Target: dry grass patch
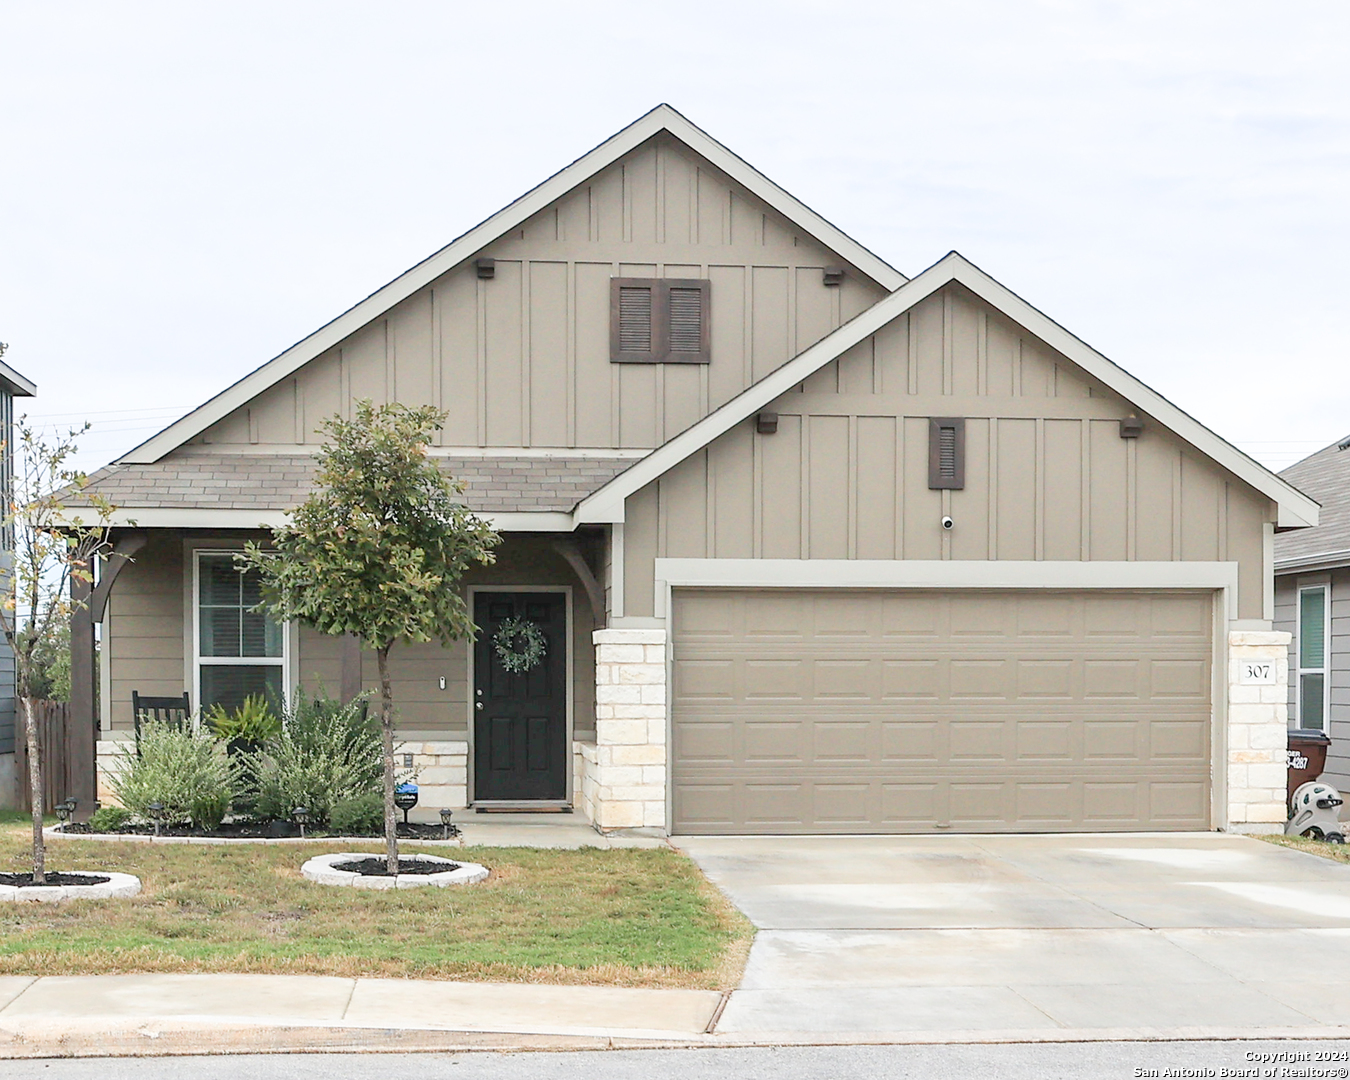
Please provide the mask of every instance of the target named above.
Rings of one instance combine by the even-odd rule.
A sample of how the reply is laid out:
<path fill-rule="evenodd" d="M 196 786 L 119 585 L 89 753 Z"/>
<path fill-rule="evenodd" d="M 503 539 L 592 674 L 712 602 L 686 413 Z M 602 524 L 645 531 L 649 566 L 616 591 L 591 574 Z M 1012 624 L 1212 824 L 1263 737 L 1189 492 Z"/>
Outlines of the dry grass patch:
<path fill-rule="evenodd" d="M 1301 837 L 1288 837 L 1281 835 L 1260 835 L 1256 837 L 1266 842 L 1300 851 L 1342 863 L 1350 863 L 1350 845 L 1329 843 L 1325 841 Z"/>
<path fill-rule="evenodd" d="M 275 845 L 170 845 L 62 840 L 49 846 L 48 867 L 63 870 L 117 870 L 138 875 L 143 892 L 130 900 L 0 905 L 0 974 L 83 974 L 145 972 L 253 972 L 727 989 L 738 982 L 753 934 L 749 924 L 683 854 L 671 849 L 561 850 L 476 847 L 455 854 L 491 868 L 487 882 L 462 888 L 367 891 L 320 886 L 302 879 L 299 868 L 307 858 L 333 850 L 330 843 Z M 0 827 L 0 870 L 22 870 L 28 857 L 26 828 L 12 818 Z M 401 846 L 408 852 L 431 851 L 412 842 Z"/>

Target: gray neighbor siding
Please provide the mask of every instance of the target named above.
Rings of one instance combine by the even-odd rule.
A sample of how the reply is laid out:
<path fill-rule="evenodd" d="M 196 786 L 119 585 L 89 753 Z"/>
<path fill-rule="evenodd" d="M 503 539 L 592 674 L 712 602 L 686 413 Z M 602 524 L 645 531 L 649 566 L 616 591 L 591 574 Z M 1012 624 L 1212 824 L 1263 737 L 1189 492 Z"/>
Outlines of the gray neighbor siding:
<path fill-rule="evenodd" d="M 14 753 L 16 749 L 15 667 L 12 651 L 4 638 L 0 635 L 0 755 Z M 0 438 L 4 439 L 5 450 L 0 453 L 0 492 L 8 492 L 12 486 L 11 456 L 8 447 L 12 446 L 13 408 L 13 393 L 6 387 L 0 386 Z M 13 537 L 6 528 L 0 536 L 0 559 L 7 570 L 12 563 Z"/>
<path fill-rule="evenodd" d="M 1276 577 L 1274 629 L 1291 632 L 1289 717 L 1291 727 L 1301 727 L 1297 699 L 1297 665 L 1298 651 L 1297 594 L 1299 587 L 1329 583 L 1328 681 L 1330 686 L 1327 731 L 1332 740 L 1326 768 L 1322 778 L 1342 791 L 1350 790 L 1350 567 L 1328 572 L 1283 575 Z"/>

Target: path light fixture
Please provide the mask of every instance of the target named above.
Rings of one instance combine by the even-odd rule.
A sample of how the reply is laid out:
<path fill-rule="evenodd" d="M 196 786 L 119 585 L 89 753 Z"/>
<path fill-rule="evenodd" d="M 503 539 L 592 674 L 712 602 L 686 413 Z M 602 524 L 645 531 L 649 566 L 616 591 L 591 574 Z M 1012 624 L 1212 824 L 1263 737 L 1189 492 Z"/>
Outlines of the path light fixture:
<path fill-rule="evenodd" d="M 442 808 L 439 812 L 440 821 L 443 827 L 443 839 L 449 839 L 453 811 L 448 808 Z"/>
<path fill-rule="evenodd" d="M 75 808 L 74 800 L 68 799 L 56 805 L 54 809 L 63 827 L 67 825 Z"/>
<path fill-rule="evenodd" d="M 307 807 L 301 806 L 297 806 L 291 811 L 293 819 L 299 827 L 301 839 L 305 838 L 305 826 L 311 821 L 311 812 Z"/>
<path fill-rule="evenodd" d="M 405 827 L 408 823 L 408 812 L 419 803 L 419 792 L 418 785 L 414 783 L 402 783 L 396 787 L 393 801 L 396 807 L 403 811 Z"/>
<path fill-rule="evenodd" d="M 154 827 L 154 834 L 157 838 L 161 833 L 161 824 L 164 814 L 165 806 L 159 802 L 152 802 L 147 805 L 147 809 L 152 819 Z"/>

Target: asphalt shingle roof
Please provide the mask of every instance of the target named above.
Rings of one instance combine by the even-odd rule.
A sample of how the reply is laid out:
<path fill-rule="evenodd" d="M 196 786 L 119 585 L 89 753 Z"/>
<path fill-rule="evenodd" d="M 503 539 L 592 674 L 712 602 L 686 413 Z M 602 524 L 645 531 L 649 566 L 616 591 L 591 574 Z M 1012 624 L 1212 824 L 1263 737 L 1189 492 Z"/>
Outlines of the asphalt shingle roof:
<path fill-rule="evenodd" d="M 1339 450 L 1337 444 L 1332 444 L 1284 470 L 1278 475 L 1321 504 L 1319 523 L 1316 527 L 1294 530 L 1276 535 L 1274 543 L 1277 568 L 1285 562 L 1311 560 L 1318 556 L 1345 553 L 1344 563 L 1350 564 L 1350 450 Z"/>
<path fill-rule="evenodd" d="M 118 509 L 148 508 L 289 510 L 300 503 L 312 489 L 315 459 L 307 454 L 221 454 L 170 457 L 151 464 L 112 464 L 91 475 L 87 490 L 106 496 Z M 568 511 L 634 462 L 628 458 L 532 457 L 504 455 L 497 457 L 436 458 L 440 468 L 465 484 L 464 501 L 471 510 L 482 512 Z"/>

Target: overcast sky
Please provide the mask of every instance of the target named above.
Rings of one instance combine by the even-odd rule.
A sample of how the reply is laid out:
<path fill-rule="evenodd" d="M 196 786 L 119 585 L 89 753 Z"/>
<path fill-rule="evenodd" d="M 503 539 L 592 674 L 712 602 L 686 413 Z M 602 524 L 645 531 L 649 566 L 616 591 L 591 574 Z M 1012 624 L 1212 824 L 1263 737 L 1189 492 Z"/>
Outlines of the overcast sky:
<path fill-rule="evenodd" d="M 96 423 L 85 443 L 90 468 L 112 458 L 304 336 L 661 101 L 665 101 L 909 276 L 955 249 L 1218 432 L 1276 469 L 1350 432 L 1350 270 L 1350 5 L 1343 0 L 1129 0 L 888 0 L 881 2 L 566 3 L 238 0 L 229 3 L 0 1 L 0 339 L 11 344 L 6 360 L 40 384 L 33 416 Z"/>

